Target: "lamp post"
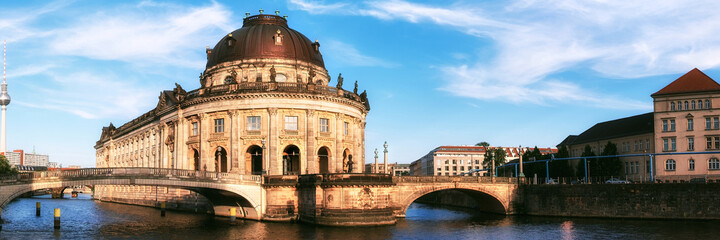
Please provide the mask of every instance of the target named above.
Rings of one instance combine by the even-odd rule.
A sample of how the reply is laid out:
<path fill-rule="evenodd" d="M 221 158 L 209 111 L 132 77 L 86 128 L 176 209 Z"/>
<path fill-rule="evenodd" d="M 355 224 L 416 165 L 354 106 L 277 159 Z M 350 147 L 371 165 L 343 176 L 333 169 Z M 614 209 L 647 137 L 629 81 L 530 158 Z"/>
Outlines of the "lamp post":
<path fill-rule="evenodd" d="M 374 158 L 375 160 L 374 169 L 373 173 L 378 173 L 378 152 L 377 147 L 374 152 L 375 154 Z"/>
<path fill-rule="evenodd" d="M 523 162 L 522 155 L 519 154 L 519 173 L 518 177 L 520 178 L 521 177 L 525 177 L 524 173 L 523 172 Z M 518 148 L 519 149 L 523 148 L 522 147 L 521 144 Z"/>
<path fill-rule="evenodd" d="M 388 146 L 387 141 L 385 141 L 383 147 L 384 145 L 384 166 L 383 173 L 386 174 L 388 173 L 388 164 L 387 166 L 388 158 Z"/>

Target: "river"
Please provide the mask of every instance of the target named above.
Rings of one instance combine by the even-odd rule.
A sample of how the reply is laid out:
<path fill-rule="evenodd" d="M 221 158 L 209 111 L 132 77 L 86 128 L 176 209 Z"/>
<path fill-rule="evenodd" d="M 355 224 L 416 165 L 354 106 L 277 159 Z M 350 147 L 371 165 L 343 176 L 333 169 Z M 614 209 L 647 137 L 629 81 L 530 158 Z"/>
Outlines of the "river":
<path fill-rule="evenodd" d="M 378 227 L 325 227 L 306 224 L 263 222 L 239 220 L 231 224 L 228 218 L 217 218 L 209 215 L 177 212 L 168 212 L 166 217 L 161 217 L 159 210 L 152 208 L 95 201 L 88 194 L 81 194 L 75 199 L 50 199 L 49 195 L 30 198 L 20 198 L 10 203 L 2 213 L 5 222 L 0 233 L 0 239 L 214 239 L 341 239 L 345 240 L 360 239 L 714 239 L 720 235 L 719 221 L 637 220 L 615 219 L 507 216 L 477 213 L 467 210 L 443 208 L 416 203 L 409 208 L 404 219 L 398 219 L 397 225 Z M 61 230 L 53 230 L 53 208 L 62 208 Z M 35 204 L 38 200 L 42 206 L 41 217 L 35 217 Z"/>

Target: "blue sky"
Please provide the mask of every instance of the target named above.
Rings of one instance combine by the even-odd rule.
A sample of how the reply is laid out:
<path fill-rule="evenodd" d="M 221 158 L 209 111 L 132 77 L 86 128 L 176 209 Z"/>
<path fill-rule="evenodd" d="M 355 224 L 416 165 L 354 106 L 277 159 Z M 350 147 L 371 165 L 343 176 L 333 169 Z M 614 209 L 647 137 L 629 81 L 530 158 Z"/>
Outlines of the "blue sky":
<path fill-rule="evenodd" d="M 324 1 L 302 0 L 276 1 L 89 1 L 5 1 L 0 11 L 0 38 L 8 41 L 8 86 L 12 100 L 8 112 L 8 149 L 22 149 L 50 155 L 51 160 L 67 165 L 95 166 L 94 145 L 103 127 L 111 122 L 118 126 L 153 108 L 161 90 L 172 89 L 177 81 L 187 90 L 199 87 L 198 75 L 205 69 L 205 46 L 214 46 L 222 36 L 241 26 L 246 11 L 256 15 L 259 9 L 288 16 L 290 26 L 313 40 L 319 40 L 327 68 L 333 79 L 341 72 L 347 82 L 359 81 L 360 91 L 367 89 L 372 109 L 367 118 L 366 137 L 366 161 L 372 161 L 374 149 L 389 141 L 391 162 L 410 163 L 440 145 L 471 145 L 484 140 L 496 146 L 554 146 L 570 134 L 578 134 L 596 123 L 652 111 L 652 99 L 648 96 L 696 66 L 714 79 L 720 78 L 720 28 L 717 1 L 426 1 Z"/>

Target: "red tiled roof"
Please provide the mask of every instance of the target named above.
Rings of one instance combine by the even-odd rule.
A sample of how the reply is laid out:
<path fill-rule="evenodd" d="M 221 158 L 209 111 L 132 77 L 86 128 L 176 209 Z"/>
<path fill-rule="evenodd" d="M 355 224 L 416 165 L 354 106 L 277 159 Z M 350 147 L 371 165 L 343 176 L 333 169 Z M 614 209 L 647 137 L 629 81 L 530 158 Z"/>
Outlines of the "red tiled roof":
<path fill-rule="evenodd" d="M 695 92 L 714 91 L 720 91 L 720 85 L 715 81 L 704 73 L 696 68 L 695 68 L 690 71 L 677 79 L 657 92 L 651 95 L 653 97 L 659 95 L 681 93 Z"/>

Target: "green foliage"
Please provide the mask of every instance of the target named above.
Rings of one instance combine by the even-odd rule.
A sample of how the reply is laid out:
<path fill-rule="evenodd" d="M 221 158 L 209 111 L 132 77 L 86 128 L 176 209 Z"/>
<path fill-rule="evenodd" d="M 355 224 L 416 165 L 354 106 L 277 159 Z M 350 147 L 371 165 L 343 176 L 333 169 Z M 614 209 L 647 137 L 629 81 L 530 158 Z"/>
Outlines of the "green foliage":
<path fill-rule="evenodd" d="M 599 169 L 596 175 L 605 176 L 616 176 L 620 175 L 622 168 L 622 163 L 618 157 L 612 157 L 610 158 L 602 158 L 598 160 Z M 603 150 L 600 156 L 609 156 L 618 155 L 617 145 L 609 141 L 608 141 Z"/>
<path fill-rule="evenodd" d="M 490 149 L 486 149 L 484 157 L 483 166 L 485 168 L 490 170 L 491 175 L 494 170 L 492 164 L 494 160 L 495 163 L 495 167 L 497 167 L 505 163 L 506 159 L 506 152 L 504 149 L 500 148 L 488 148 Z"/>
<path fill-rule="evenodd" d="M 488 147 L 491 145 L 487 142 L 484 141 L 480 142 L 474 145 L 477 146 Z"/>
<path fill-rule="evenodd" d="M 4 155 L 0 155 L 0 175 L 10 174 L 14 174 L 18 173 L 17 169 L 12 167 L 7 159 Z"/>
<path fill-rule="evenodd" d="M 569 152 L 569 151 L 565 145 L 563 145 L 558 149 L 558 153 L 556 154 L 556 158 L 566 158 L 570 157 Z"/>

